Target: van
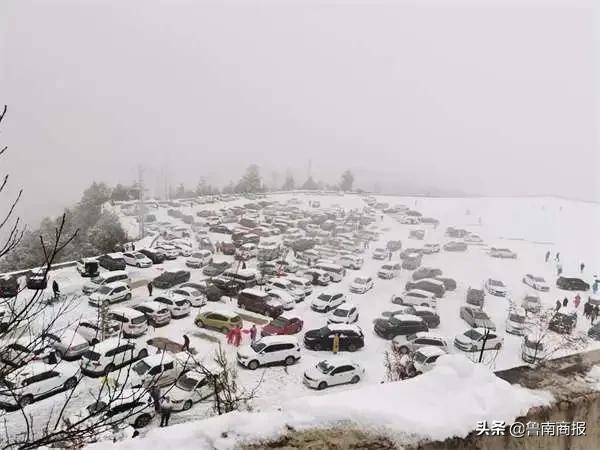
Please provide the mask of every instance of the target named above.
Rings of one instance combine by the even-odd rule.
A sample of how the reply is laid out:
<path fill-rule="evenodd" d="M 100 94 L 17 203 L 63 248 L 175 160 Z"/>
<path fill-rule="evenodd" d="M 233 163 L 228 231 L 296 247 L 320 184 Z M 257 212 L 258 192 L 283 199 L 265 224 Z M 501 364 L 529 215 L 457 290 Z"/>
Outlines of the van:
<path fill-rule="evenodd" d="M 114 321 L 119 324 L 124 337 L 138 337 L 142 335 L 147 331 L 148 323 L 145 314 L 135 309 L 128 307 L 120 307 L 116 308 L 112 308 L 109 313 L 109 319 Z"/>
<path fill-rule="evenodd" d="M 283 307 L 281 303 L 272 299 L 268 293 L 255 289 L 243 289 L 238 296 L 238 307 L 254 312 L 275 318 L 279 316 L 283 313 Z"/>
<path fill-rule="evenodd" d="M 326 272 L 330 275 L 333 282 L 340 282 L 346 274 L 346 269 L 340 265 L 334 264 L 330 264 L 322 263 L 315 266 L 317 269 L 322 270 Z"/>
<path fill-rule="evenodd" d="M 124 282 L 126 284 L 130 282 L 127 272 L 123 270 L 107 272 L 100 273 L 98 276 L 92 278 L 89 283 L 84 284 L 82 290 L 85 295 L 90 294 L 94 292 L 99 288 L 104 285 L 120 281 Z"/>
<path fill-rule="evenodd" d="M 144 346 L 139 344 L 134 341 L 114 337 L 100 342 L 83 354 L 82 359 L 81 368 L 83 373 L 90 376 L 95 376 L 106 375 L 118 368 L 148 356 L 148 349 Z"/>
<path fill-rule="evenodd" d="M 257 284 L 257 271 L 253 269 L 241 269 L 237 271 L 228 270 L 224 272 L 221 276 L 236 282 L 239 287 L 239 289 L 243 289 L 255 287 Z"/>

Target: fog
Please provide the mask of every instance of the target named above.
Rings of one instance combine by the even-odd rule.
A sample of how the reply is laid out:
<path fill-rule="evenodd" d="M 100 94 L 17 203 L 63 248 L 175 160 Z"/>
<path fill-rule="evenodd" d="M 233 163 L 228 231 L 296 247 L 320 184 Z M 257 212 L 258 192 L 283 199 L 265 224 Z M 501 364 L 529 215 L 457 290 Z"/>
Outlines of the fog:
<path fill-rule="evenodd" d="M 11 174 L 11 183 L 26 190 L 20 211 L 30 222 L 74 202 L 93 180 L 130 183 L 142 164 L 151 194 L 166 172 L 171 183 L 195 186 L 201 177 L 220 186 L 238 178 L 249 163 L 259 164 L 266 183 L 282 183 L 286 170 L 292 170 L 297 182 L 304 182 L 310 165 L 314 177 L 335 183 L 345 168 L 356 173 L 356 187 L 394 192 L 493 195 L 555 195 L 600 201 L 598 133 L 598 17 L 589 1 L 424 1 L 418 2 L 260 1 L 43 1 L 3 0 L 0 4 L 0 102 L 10 105 L 0 143 L 9 147 L 1 168 Z"/>

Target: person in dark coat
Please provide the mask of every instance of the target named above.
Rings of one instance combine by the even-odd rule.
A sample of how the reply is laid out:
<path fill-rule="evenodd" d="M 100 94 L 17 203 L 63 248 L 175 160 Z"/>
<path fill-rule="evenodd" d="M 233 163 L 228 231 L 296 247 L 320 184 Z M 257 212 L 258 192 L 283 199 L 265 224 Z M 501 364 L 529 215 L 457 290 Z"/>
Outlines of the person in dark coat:
<path fill-rule="evenodd" d="M 150 390 L 149 393 L 152 399 L 154 408 L 156 414 L 160 413 L 160 389 L 157 385 L 153 385 Z"/>
<path fill-rule="evenodd" d="M 187 335 L 183 335 L 184 345 L 183 343 L 182 351 L 189 351 L 190 349 L 190 341 L 188 336 Z"/>
<path fill-rule="evenodd" d="M 560 261 L 560 254 L 561 253 L 557 252 L 555 258 L 557 262 Z"/>
<path fill-rule="evenodd" d="M 582 262 L 580 265 L 580 273 L 583 273 L 585 266 L 586 265 Z"/>
<path fill-rule="evenodd" d="M 556 304 L 555 310 L 558 311 L 561 307 L 561 303 L 559 299 L 558 301 L 557 299 Z"/>
<path fill-rule="evenodd" d="M 584 316 L 588 319 L 590 318 L 591 314 L 591 304 L 588 299 L 588 301 L 584 304 Z"/>
<path fill-rule="evenodd" d="M 52 287 L 55 300 L 56 298 L 57 300 L 60 294 L 59 286 L 56 280 L 53 280 Z"/>
<path fill-rule="evenodd" d="M 148 281 L 147 287 L 149 295 L 150 296 L 152 296 L 153 290 L 153 284 L 151 280 L 149 283 Z"/>
<path fill-rule="evenodd" d="M 169 422 L 172 410 L 172 405 L 169 396 L 164 396 L 160 404 L 160 408 L 161 418 L 160 427 L 164 427 L 168 426 L 168 422 Z"/>
<path fill-rule="evenodd" d="M 245 261 L 242 261 L 242 269 L 246 269 L 247 268 L 246 263 Z"/>
<path fill-rule="evenodd" d="M 591 318 L 591 323 L 593 324 L 597 318 L 600 312 L 600 309 L 598 305 L 597 305 L 595 306 L 594 306 L 591 314 L 592 320 Z"/>
<path fill-rule="evenodd" d="M 550 251 L 547 251 L 545 255 L 545 262 L 547 263 L 549 260 L 550 255 Z"/>
<path fill-rule="evenodd" d="M 563 300 L 563 304 L 562 302 L 563 307 L 567 307 L 568 303 L 568 299 L 566 296 Z"/>

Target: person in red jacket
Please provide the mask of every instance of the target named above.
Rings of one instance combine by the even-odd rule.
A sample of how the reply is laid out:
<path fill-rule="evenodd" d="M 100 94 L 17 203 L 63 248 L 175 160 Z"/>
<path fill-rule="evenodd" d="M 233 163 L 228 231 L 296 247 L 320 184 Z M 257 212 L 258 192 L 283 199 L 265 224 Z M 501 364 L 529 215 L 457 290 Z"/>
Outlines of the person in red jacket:
<path fill-rule="evenodd" d="M 228 344 L 232 344 L 233 343 L 234 335 L 234 330 L 236 329 L 230 329 L 227 333 L 226 335 Z"/>
<path fill-rule="evenodd" d="M 251 343 L 254 343 L 256 340 L 257 333 L 257 329 L 255 324 L 253 324 L 251 328 L 248 330 L 241 330 L 245 333 L 251 334 L 250 335 L 251 341 Z"/>
<path fill-rule="evenodd" d="M 242 337 L 241 327 L 237 326 L 239 327 L 234 328 L 233 331 L 233 345 L 237 347 L 240 345 Z"/>

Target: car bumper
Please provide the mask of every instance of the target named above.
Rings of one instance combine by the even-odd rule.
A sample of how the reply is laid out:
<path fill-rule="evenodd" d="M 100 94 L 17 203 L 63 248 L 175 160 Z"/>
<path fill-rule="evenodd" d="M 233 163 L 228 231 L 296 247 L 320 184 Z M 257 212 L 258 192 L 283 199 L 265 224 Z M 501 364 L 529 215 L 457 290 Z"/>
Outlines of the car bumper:
<path fill-rule="evenodd" d="M 195 268 L 197 269 L 202 267 L 204 265 L 200 262 L 192 262 L 186 261 L 186 266 L 191 268 Z"/>
<path fill-rule="evenodd" d="M 454 341 L 454 346 L 460 350 L 467 352 L 477 351 L 476 350 L 471 343 L 464 343 L 457 340 Z"/>
<path fill-rule="evenodd" d="M 303 384 L 310 388 L 315 389 L 318 387 L 319 381 L 317 380 L 308 379 L 305 375 L 303 378 Z"/>

